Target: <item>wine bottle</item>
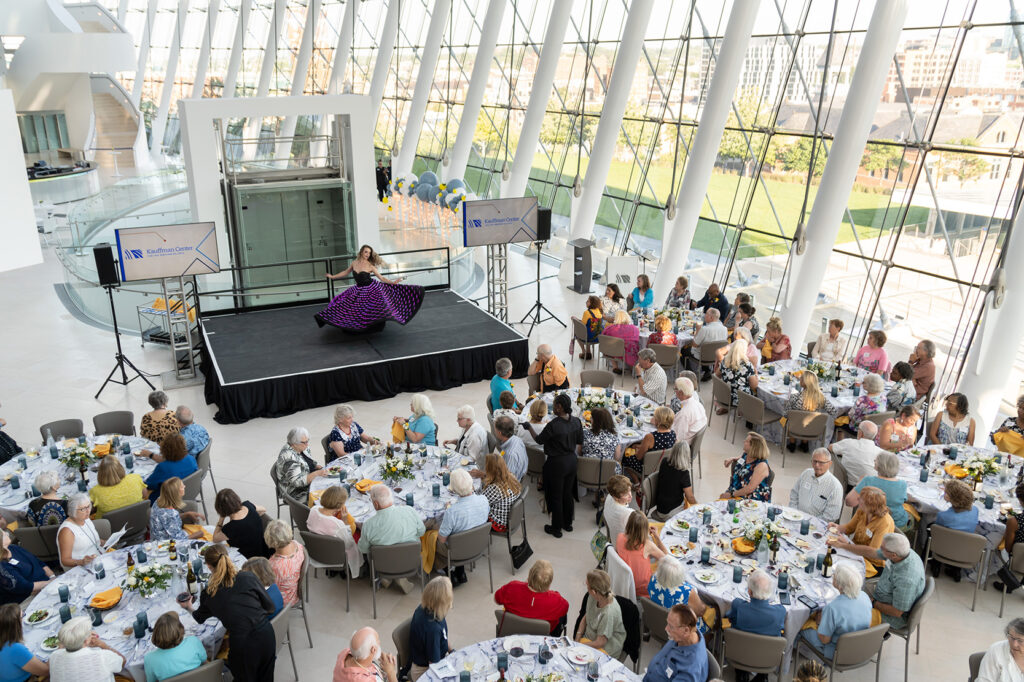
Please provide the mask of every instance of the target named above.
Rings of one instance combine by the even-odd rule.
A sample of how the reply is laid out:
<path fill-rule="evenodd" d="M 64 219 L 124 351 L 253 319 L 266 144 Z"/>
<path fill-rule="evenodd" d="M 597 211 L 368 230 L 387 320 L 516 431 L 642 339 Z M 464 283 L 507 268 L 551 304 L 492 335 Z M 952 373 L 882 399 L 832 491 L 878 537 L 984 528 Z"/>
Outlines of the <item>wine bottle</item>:
<path fill-rule="evenodd" d="M 131 575 L 135 568 L 135 559 L 132 551 L 127 552 L 126 566 L 128 574 Z"/>
<path fill-rule="evenodd" d="M 193 597 L 197 597 L 199 594 L 199 585 L 198 580 L 191 563 L 189 562 L 187 574 L 187 587 L 188 591 Z"/>
<path fill-rule="evenodd" d="M 780 545 L 778 537 L 773 537 L 770 546 L 770 561 L 773 565 L 777 562 L 778 553 L 780 549 Z"/>
<path fill-rule="evenodd" d="M 169 552 L 168 559 L 173 562 L 177 560 L 177 555 L 176 542 L 172 539 L 169 545 Z"/>
<path fill-rule="evenodd" d="M 833 548 L 828 548 L 828 549 L 822 565 L 822 576 L 825 578 L 831 578 L 833 570 L 833 560 L 832 556 L 833 552 Z"/>

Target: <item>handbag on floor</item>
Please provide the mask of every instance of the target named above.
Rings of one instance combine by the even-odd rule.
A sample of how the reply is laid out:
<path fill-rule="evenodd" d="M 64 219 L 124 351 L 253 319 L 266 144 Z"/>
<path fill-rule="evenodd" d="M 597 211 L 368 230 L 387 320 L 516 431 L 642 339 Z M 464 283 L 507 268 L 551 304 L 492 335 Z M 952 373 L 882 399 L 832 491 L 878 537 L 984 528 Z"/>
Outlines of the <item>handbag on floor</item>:
<path fill-rule="evenodd" d="M 525 539 L 524 542 L 513 547 L 511 553 L 511 558 L 515 569 L 520 569 L 533 554 L 533 550 Z"/>
<path fill-rule="evenodd" d="M 1021 587 L 1021 582 L 1007 564 L 1003 564 L 998 571 L 997 575 L 1000 581 L 1002 581 L 1007 592 L 1013 592 Z"/>

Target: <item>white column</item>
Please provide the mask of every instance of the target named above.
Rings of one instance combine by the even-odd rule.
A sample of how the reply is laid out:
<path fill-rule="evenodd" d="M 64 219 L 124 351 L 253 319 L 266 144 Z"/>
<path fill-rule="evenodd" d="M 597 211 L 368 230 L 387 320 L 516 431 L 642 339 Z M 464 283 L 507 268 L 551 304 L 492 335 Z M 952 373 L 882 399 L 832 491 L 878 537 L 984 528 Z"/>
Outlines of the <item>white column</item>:
<path fill-rule="evenodd" d="M 256 95 L 258 97 L 266 97 L 269 92 L 270 83 L 273 77 L 277 54 L 278 41 L 283 25 L 287 0 L 274 0 L 274 9 L 272 19 L 267 34 Z M 248 160 L 255 156 L 258 146 L 257 139 L 261 133 L 263 117 L 257 114 L 251 117 L 247 122 L 243 130 L 243 157 Z"/>
<path fill-rule="evenodd" d="M 389 0 L 388 7 L 378 45 L 377 55 L 369 89 L 369 94 L 371 98 L 371 109 L 375 118 L 377 117 L 383 97 L 390 68 L 390 64 L 398 34 L 400 4 L 399 0 Z"/>
<path fill-rule="evenodd" d="M 589 158 L 589 162 L 580 199 L 571 216 L 572 235 L 573 239 L 591 236 L 608 174 L 643 44 L 644 37 L 653 7 L 653 0 L 634 0 L 629 5 L 621 40 Z"/>
<path fill-rule="evenodd" d="M 331 95 L 339 93 L 342 89 L 350 55 L 353 44 L 353 31 L 359 0 L 348 0 L 345 10 L 335 50 L 326 94 Z M 310 151 L 311 163 L 316 165 L 316 159 L 322 159 L 326 156 L 327 148 L 325 139 L 329 132 L 330 115 L 321 115 L 318 124 L 316 133 L 317 137 L 310 145 Z"/>
<path fill-rule="evenodd" d="M 4 208 L 4 218 L 0 225 L 0 239 L 4 243 L 0 252 L 0 272 L 42 263 L 43 259 L 30 190 L 25 168 L 25 164 L 16 113 L 13 91 L 0 89 L 0 200 Z"/>
<path fill-rule="evenodd" d="M 397 160 L 393 170 L 394 178 L 411 171 L 413 164 L 431 89 L 445 28 L 448 21 L 452 0 L 435 0 L 425 43 L 421 55 L 421 59 L 407 121 Z"/>
<path fill-rule="evenodd" d="M 808 327 L 867 140 L 885 80 L 889 72 L 907 12 L 907 0 L 889 0 L 875 5 L 870 22 L 809 218 L 805 227 L 806 249 L 802 255 L 797 255 L 794 244 L 789 280 L 780 314 L 792 337 L 801 342 Z"/>
<path fill-rule="evenodd" d="M 220 0 L 209 0 L 207 11 L 207 20 L 199 52 L 191 97 L 198 98 L 203 97 L 206 75 L 208 70 L 210 58 L 212 35 L 215 30 L 218 19 Z"/>
<path fill-rule="evenodd" d="M 450 164 L 447 170 L 442 169 L 446 174 L 445 179 L 462 178 L 465 172 L 484 95 L 487 88 L 489 75 L 507 0 L 490 0 L 484 17 L 480 39 L 469 83 L 455 142 L 450 154 Z M 508 78 L 512 79 L 512 73 L 507 73 Z M 517 19 L 513 16 L 513 23 Z"/>
<path fill-rule="evenodd" d="M 739 82 L 759 5 L 758 0 L 735 0 L 718 54 L 714 62 L 714 70 L 695 136 L 688 153 L 684 173 L 676 202 L 677 210 L 674 220 L 665 219 L 663 232 L 661 264 L 656 273 L 654 285 L 656 300 L 662 300 L 685 266 L 687 255 L 698 225 L 700 214 L 734 96 Z"/>
<path fill-rule="evenodd" d="M 239 7 L 238 18 L 227 70 L 224 81 L 222 97 L 227 98 L 235 96 L 238 75 L 243 55 L 244 38 L 247 32 L 251 6 L 249 2 L 242 2 Z"/>
<path fill-rule="evenodd" d="M 572 2 L 555 2 L 552 6 L 536 71 L 534 75 L 531 92 L 508 181 L 502 184 L 501 196 L 506 197 L 522 196 L 526 189 L 538 144 L 539 136 L 552 90 L 554 78 L 561 53 L 572 7 Z"/>
<path fill-rule="evenodd" d="M 119 23 L 123 26 L 126 16 L 129 0 L 119 0 L 117 12 L 117 19 Z"/>
<path fill-rule="evenodd" d="M 300 96 L 304 94 L 304 88 L 312 55 L 313 41 L 316 31 L 316 26 L 320 11 L 321 0 L 310 0 L 307 7 L 307 15 L 293 74 L 290 95 L 295 96 Z M 275 156 L 278 163 L 286 167 L 289 159 L 292 145 L 291 138 L 294 134 L 297 123 L 297 116 L 292 115 L 284 119 L 279 135 L 280 139 L 277 145 Z"/>
<path fill-rule="evenodd" d="M 161 95 L 156 114 L 152 122 L 152 131 L 150 141 L 150 155 L 156 163 L 162 165 L 162 143 L 165 131 L 171 100 L 173 93 L 177 66 L 180 54 L 182 31 L 183 33 L 189 5 L 189 0 L 179 0 L 174 28 L 161 90 Z"/>
<path fill-rule="evenodd" d="M 132 91 L 131 96 L 134 106 L 138 109 L 141 100 L 141 96 L 144 83 L 145 71 L 150 45 L 151 31 L 156 9 L 156 2 L 150 2 L 147 8 L 145 22 L 138 49 L 138 64 Z"/>
<path fill-rule="evenodd" d="M 957 391 L 967 396 L 971 406 L 971 413 L 976 419 L 976 443 L 980 446 L 988 444 L 988 433 L 998 425 L 997 418 L 1002 396 L 1011 388 L 1016 375 L 1007 369 L 1013 366 L 1019 341 L 1024 335 L 1024 315 L 1020 314 L 1024 306 L 1024 269 L 1018 265 L 1024 261 L 1024 210 L 1018 210 L 1013 222 L 1012 234 L 1002 248 L 1005 279 L 1005 299 L 998 309 L 993 307 L 994 293 L 987 293 L 985 311 L 967 356 Z"/>

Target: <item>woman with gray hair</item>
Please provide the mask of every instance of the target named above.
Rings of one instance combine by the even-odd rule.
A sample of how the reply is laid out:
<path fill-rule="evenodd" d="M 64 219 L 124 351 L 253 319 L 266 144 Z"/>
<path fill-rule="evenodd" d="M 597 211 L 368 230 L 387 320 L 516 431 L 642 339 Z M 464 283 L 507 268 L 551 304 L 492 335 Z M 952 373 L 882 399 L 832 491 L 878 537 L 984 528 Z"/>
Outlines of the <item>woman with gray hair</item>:
<path fill-rule="evenodd" d="M 290 605 L 297 603 L 300 597 L 298 587 L 306 555 L 302 545 L 294 541 L 291 526 L 276 518 L 268 524 L 264 532 L 264 540 L 269 548 L 274 550 L 274 554 L 269 558 L 269 562 L 276 576 L 276 581 L 280 590 L 285 604 Z"/>
<path fill-rule="evenodd" d="M 309 450 L 309 433 L 307 429 L 300 427 L 295 427 L 288 432 L 287 443 L 281 449 L 274 466 L 278 484 L 285 493 L 294 498 L 304 501 L 312 481 L 317 478 L 324 476 L 327 472 L 311 458 Z"/>
<path fill-rule="evenodd" d="M 859 571 L 850 563 L 842 562 L 836 566 L 833 578 L 833 586 L 839 590 L 839 596 L 825 606 L 818 617 L 816 628 L 809 628 L 802 631 L 803 644 L 810 646 L 826 659 L 833 657 L 837 640 L 841 635 L 866 629 L 871 626 L 872 612 L 871 598 L 861 590 L 863 580 Z"/>
<path fill-rule="evenodd" d="M 996 642 L 987 650 L 981 662 L 978 676 L 974 678 L 976 682 L 1002 682 L 1006 680 L 1019 680 L 1024 674 L 1024 618 L 1017 617 L 1011 620 L 1003 631 L 1007 639 Z"/>
<path fill-rule="evenodd" d="M 900 463 L 898 456 L 888 452 L 880 452 L 876 457 L 874 465 L 877 475 L 864 477 L 847 496 L 846 501 L 849 506 L 856 507 L 860 504 L 859 496 L 862 489 L 869 486 L 879 489 L 885 494 L 886 502 L 895 525 L 899 528 L 905 528 L 910 522 L 909 515 L 904 506 L 908 499 L 907 491 L 908 487 L 907 482 L 898 478 Z"/>
<path fill-rule="evenodd" d="M 87 566 L 99 555 L 103 553 L 102 543 L 97 530 L 90 517 L 92 505 L 88 496 L 83 493 L 77 493 L 68 500 L 68 517 L 60 526 L 57 535 L 60 565 L 66 569 L 76 566 Z"/>
<path fill-rule="evenodd" d="M 39 473 L 33 481 L 33 485 L 40 495 L 29 502 L 29 507 L 26 513 L 28 522 L 34 526 L 60 525 L 68 516 L 67 500 L 61 498 L 58 492 L 60 485 L 60 478 L 56 471 L 48 470 Z"/>
<path fill-rule="evenodd" d="M 697 629 L 702 633 L 706 633 L 707 626 L 702 617 L 707 607 L 699 597 L 697 589 L 685 580 L 685 572 L 678 560 L 668 554 L 658 561 L 658 565 L 649 582 L 648 587 L 649 598 L 656 604 L 668 609 L 677 604 L 686 604 L 692 609 L 697 617 Z"/>
<path fill-rule="evenodd" d="M 152 410 L 141 417 L 140 436 L 156 443 L 160 443 L 165 436 L 179 433 L 180 425 L 173 411 L 168 409 L 169 397 L 162 391 L 152 391 L 147 398 Z"/>
<path fill-rule="evenodd" d="M 450 439 L 443 442 L 444 446 L 453 446 L 459 454 L 470 458 L 482 470 L 484 466 L 484 459 L 488 451 L 487 431 L 480 423 L 475 420 L 475 411 L 473 407 L 467 404 L 459 408 L 457 414 L 457 424 L 463 430 L 458 439 Z"/>
<path fill-rule="evenodd" d="M 886 412 L 887 402 L 885 391 L 885 382 L 879 374 L 870 373 L 863 378 L 863 394 L 859 396 L 849 414 L 849 423 L 847 427 L 851 432 L 855 432 L 858 425 L 867 415 Z"/>
<path fill-rule="evenodd" d="M 498 358 L 495 364 L 495 374 L 490 381 L 490 394 L 488 400 L 488 407 L 492 412 L 501 408 L 500 400 L 501 394 L 505 391 L 514 392 L 513 388 L 514 386 L 510 379 L 513 371 L 513 363 L 508 357 Z M 521 410 L 523 406 L 517 401 L 513 407 Z"/>
<path fill-rule="evenodd" d="M 334 426 L 328 437 L 328 449 L 325 464 L 345 455 L 362 449 L 364 443 L 379 443 L 380 440 L 364 433 L 364 429 L 354 420 L 354 409 L 349 404 L 341 404 L 334 410 Z"/>
<path fill-rule="evenodd" d="M 690 449 L 686 441 L 677 441 L 669 452 L 661 461 L 659 465 L 657 484 L 653 497 L 657 508 L 651 517 L 658 521 L 667 520 L 669 514 L 685 503 L 689 505 L 697 504 L 693 491 L 690 470 Z"/>
<path fill-rule="evenodd" d="M 51 654 L 49 661 L 50 678 L 52 682 L 98 682 L 102 680 L 114 681 L 114 674 L 122 670 L 126 662 L 124 656 L 104 642 L 93 632 L 90 617 L 80 616 L 67 621 L 59 630 L 57 636 L 62 648 L 58 649 Z"/>

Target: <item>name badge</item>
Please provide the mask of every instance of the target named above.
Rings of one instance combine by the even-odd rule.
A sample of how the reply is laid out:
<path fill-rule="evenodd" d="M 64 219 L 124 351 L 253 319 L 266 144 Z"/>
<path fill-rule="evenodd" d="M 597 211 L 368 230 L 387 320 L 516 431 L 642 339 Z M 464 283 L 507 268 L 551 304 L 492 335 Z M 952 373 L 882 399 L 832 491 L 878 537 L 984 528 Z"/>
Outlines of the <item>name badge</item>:
<path fill-rule="evenodd" d="M 894 443 L 898 442 L 900 438 L 898 434 L 894 433 L 890 435 L 890 441 Z"/>
<path fill-rule="evenodd" d="M 865 531 L 864 531 L 866 535 L 869 539 L 873 537 L 873 532 L 869 529 L 865 529 Z"/>
<path fill-rule="evenodd" d="M 665 670 L 665 675 L 667 679 L 672 679 L 674 672 L 673 668 L 671 666 L 667 666 Z"/>
<path fill-rule="evenodd" d="M 9 564 L 13 566 L 17 565 L 19 564 L 18 560 L 12 557 L 9 561 Z"/>

